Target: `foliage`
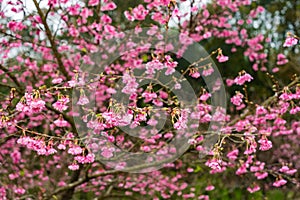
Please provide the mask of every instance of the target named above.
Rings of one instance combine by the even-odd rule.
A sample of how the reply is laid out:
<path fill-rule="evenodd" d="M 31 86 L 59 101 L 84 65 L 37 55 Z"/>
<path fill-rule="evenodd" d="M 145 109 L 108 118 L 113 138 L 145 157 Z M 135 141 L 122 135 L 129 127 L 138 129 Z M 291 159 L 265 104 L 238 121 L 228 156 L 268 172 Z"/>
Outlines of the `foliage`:
<path fill-rule="evenodd" d="M 299 116 L 300 82 L 298 61 L 299 1 L 285 1 L 217 0 L 204 2 L 193 0 L 146 0 L 142 1 L 98 0 L 52 0 L 12 1 L 0 0 L 0 78 L 0 109 L 0 199 L 192 199 L 299 199 L 299 149 L 300 125 Z"/>

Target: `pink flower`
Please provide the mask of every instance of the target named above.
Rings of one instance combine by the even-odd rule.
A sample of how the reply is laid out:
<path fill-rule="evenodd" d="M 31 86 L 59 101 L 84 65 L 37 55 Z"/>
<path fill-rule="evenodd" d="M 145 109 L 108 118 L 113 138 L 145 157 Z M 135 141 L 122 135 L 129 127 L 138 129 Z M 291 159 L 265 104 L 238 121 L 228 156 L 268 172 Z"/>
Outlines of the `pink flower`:
<path fill-rule="evenodd" d="M 217 56 L 218 62 L 223 63 L 221 62 L 225 62 L 229 60 L 229 57 L 227 56 L 221 55 L 219 55 Z"/>
<path fill-rule="evenodd" d="M 279 171 L 284 173 L 289 170 L 289 167 L 287 166 L 283 166 L 283 167 L 279 169 Z"/>
<path fill-rule="evenodd" d="M 182 110 L 181 112 L 181 116 L 179 118 L 175 124 L 174 122 L 174 128 L 178 130 L 185 129 L 187 128 L 187 122 L 188 118 L 187 120 L 187 115 L 186 111 Z"/>
<path fill-rule="evenodd" d="M 82 153 L 82 148 L 78 146 L 73 146 L 75 147 L 69 148 L 68 153 L 72 155 L 77 155 Z"/>
<path fill-rule="evenodd" d="M 194 41 L 193 40 L 189 35 L 188 32 L 182 32 L 181 34 L 180 32 L 179 38 L 179 42 L 184 45 L 188 45 L 193 44 Z"/>
<path fill-rule="evenodd" d="M 279 170 L 280 172 L 285 173 L 289 175 L 292 175 L 297 172 L 297 169 L 289 169 L 289 167 L 288 166 L 284 166 L 280 169 Z"/>
<path fill-rule="evenodd" d="M 202 94 L 200 97 L 200 100 L 203 101 L 207 101 L 211 96 L 211 94 L 209 93 L 205 93 L 206 94 Z"/>
<path fill-rule="evenodd" d="M 226 79 L 226 85 L 229 87 L 233 85 L 234 84 L 234 80 L 230 79 Z"/>
<path fill-rule="evenodd" d="M 66 148 L 67 147 L 63 144 L 60 144 L 56 147 L 61 150 L 65 150 Z"/>
<path fill-rule="evenodd" d="M 58 184 L 58 186 L 63 187 L 61 186 L 66 186 L 67 184 L 63 181 L 59 181 Z"/>
<path fill-rule="evenodd" d="M 47 150 L 44 148 L 41 148 L 37 149 L 37 154 L 40 155 L 46 155 L 47 154 Z"/>
<path fill-rule="evenodd" d="M 220 170 L 221 168 L 220 164 L 220 160 L 212 159 L 214 160 L 207 161 L 206 164 L 207 166 L 214 170 Z"/>
<path fill-rule="evenodd" d="M 205 68 L 202 72 L 203 77 L 204 76 L 208 76 L 212 74 L 214 71 L 215 70 L 211 67 L 207 67 L 209 68 Z"/>
<path fill-rule="evenodd" d="M 82 95 L 79 100 L 78 99 L 77 105 L 85 105 L 89 103 L 89 102 L 88 98 L 84 95 Z"/>
<path fill-rule="evenodd" d="M 209 196 L 207 195 L 201 195 L 197 198 L 200 200 L 209 200 Z"/>
<path fill-rule="evenodd" d="M 126 18 L 130 21 L 134 21 L 134 17 L 131 15 L 129 11 L 125 11 L 124 14 Z"/>
<path fill-rule="evenodd" d="M 208 185 L 205 189 L 207 191 L 211 191 L 215 189 L 216 188 L 212 185 Z"/>
<path fill-rule="evenodd" d="M 240 150 L 236 149 L 232 151 L 227 154 L 227 156 L 230 160 L 234 160 L 232 161 L 236 160 L 238 155 L 239 151 Z"/>
<path fill-rule="evenodd" d="M 126 84 L 124 88 L 122 90 L 123 93 L 127 94 L 131 94 L 135 93 L 138 87 L 138 83 L 136 81 L 135 77 L 129 76 L 131 75 L 127 73 L 123 73 L 125 74 L 122 77 L 122 82 Z"/>
<path fill-rule="evenodd" d="M 163 99 L 167 99 L 168 97 L 168 93 L 163 91 L 159 91 L 159 97 Z"/>
<path fill-rule="evenodd" d="M 40 99 L 34 99 L 30 102 L 29 106 L 31 111 L 35 113 L 40 112 L 45 108 L 45 101 L 44 101 Z"/>
<path fill-rule="evenodd" d="M 249 74 L 245 72 L 244 73 L 244 74 L 239 76 L 234 79 L 235 84 L 239 85 L 243 85 L 245 82 L 249 82 L 254 79 L 253 78 L 250 74 Z"/>
<path fill-rule="evenodd" d="M 284 101 L 288 101 L 293 99 L 293 95 L 294 94 L 285 92 L 283 93 L 279 96 L 279 100 L 280 99 Z"/>
<path fill-rule="evenodd" d="M 90 163 L 94 162 L 95 158 L 95 155 L 90 153 L 86 155 L 85 159 L 85 163 Z"/>
<path fill-rule="evenodd" d="M 177 83 L 174 85 L 174 89 L 178 90 L 181 89 L 181 84 L 179 83 Z"/>
<path fill-rule="evenodd" d="M 190 74 L 191 76 L 191 77 L 195 78 L 199 78 L 200 77 L 200 73 L 197 71 L 195 72 L 194 72 Z"/>
<path fill-rule="evenodd" d="M 258 142 L 260 145 L 259 149 L 262 151 L 266 151 L 272 148 L 272 142 L 265 138 L 263 138 L 258 141 Z"/>
<path fill-rule="evenodd" d="M 283 65 L 289 62 L 287 61 L 289 60 L 287 60 L 285 55 L 281 54 L 278 54 L 277 57 L 277 63 L 275 64 L 279 65 Z"/>
<path fill-rule="evenodd" d="M 7 26 L 10 30 L 15 32 L 16 31 L 20 31 L 24 29 L 25 28 L 27 27 L 24 25 L 23 24 L 21 21 L 19 22 L 13 20 L 9 22 L 8 22 Z"/>
<path fill-rule="evenodd" d="M 152 102 L 153 104 L 159 107 L 163 106 L 163 102 L 158 99 L 154 99 Z"/>
<path fill-rule="evenodd" d="M 62 82 L 64 80 L 61 78 L 56 78 L 52 80 L 53 85 L 54 84 L 58 84 Z"/>
<path fill-rule="evenodd" d="M 283 47 L 290 47 L 296 45 L 298 43 L 298 39 L 297 39 L 294 37 L 288 36 L 285 41 L 283 45 Z"/>
<path fill-rule="evenodd" d="M 118 126 L 120 120 L 121 120 L 119 115 L 118 115 L 113 112 L 105 112 L 103 113 L 102 114 L 103 118 L 105 119 L 107 128 L 112 128 L 110 127 Z"/>
<path fill-rule="evenodd" d="M 196 139 L 192 138 L 188 140 L 188 144 L 193 145 L 197 144 L 197 143 Z"/>
<path fill-rule="evenodd" d="M 103 157 L 108 159 L 109 158 L 113 157 L 113 150 L 109 148 L 105 147 L 105 149 L 104 147 L 101 153 L 101 154 Z"/>
<path fill-rule="evenodd" d="M 187 172 L 191 173 L 195 170 L 193 168 L 187 168 Z"/>
<path fill-rule="evenodd" d="M 18 102 L 18 104 L 16 106 L 16 110 L 22 112 L 28 112 L 29 111 L 29 107 L 23 103 L 22 102 Z"/>
<path fill-rule="evenodd" d="M 267 113 L 268 111 L 262 106 L 257 106 L 256 111 L 256 115 L 263 115 Z"/>
<path fill-rule="evenodd" d="M 151 101 L 153 99 L 157 98 L 157 94 L 155 93 L 145 92 L 142 94 L 142 98 L 143 96 L 145 98 L 144 102 L 146 102 L 146 103 Z"/>
<path fill-rule="evenodd" d="M 111 2 L 101 7 L 101 11 L 109 11 L 113 10 L 117 8 L 116 4 L 113 2 Z"/>
<path fill-rule="evenodd" d="M 95 6 L 99 4 L 99 0 L 89 0 L 88 5 L 91 6 Z"/>
<path fill-rule="evenodd" d="M 160 70 L 165 68 L 164 64 L 159 61 L 160 60 L 155 59 L 151 61 L 147 63 L 146 62 L 145 68 L 146 66 L 146 73 L 149 74 L 154 74 L 155 70 Z"/>
<path fill-rule="evenodd" d="M 68 109 L 68 106 L 65 104 L 69 103 L 69 98 L 67 97 L 63 97 L 61 98 L 56 102 L 51 105 L 57 110 L 61 112 L 62 111 L 64 111 Z"/>
<path fill-rule="evenodd" d="M 287 182 L 287 181 L 283 179 L 279 179 L 281 180 L 278 180 L 275 182 L 273 184 L 274 187 L 280 187 L 286 184 Z"/>
<path fill-rule="evenodd" d="M 73 171 L 78 170 L 79 169 L 79 165 L 77 164 L 72 164 L 68 166 L 69 169 Z"/>
<path fill-rule="evenodd" d="M 236 175 L 246 174 L 245 173 L 247 172 L 247 168 L 245 163 L 243 164 L 242 164 L 240 168 L 238 168 L 237 172 L 236 170 Z"/>
<path fill-rule="evenodd" d="M 76 82 L 75 80 L 70 80 L 69 82 L 68 80 L 68 85 L 71 87 L 75 87 L 77 83 Z"/>
<path fill-rule="evenodd" d="M 25 189 L 21 188 L 16 188 L 14 191 L 15 193 L 20 195 L 25 194 L 26 190 L 25 192 Z"/>
<path fill-rule="evenodd" d="M 56 153 L 57 151 L 53 148 L 51 148 L 47 150 L 47 155 L 51 155 Z"/>
<path fill-rule="evenodd" d="M 148 146 L 142 146 L 141 149 L 142 150 L 145 152 L 150 152 L 151 150 L 152 149 Z"/>
<path fill-rule="evenodd" d="M 253 188 L 249 187 L 246 189 L 251 193 L 252 193 L 256 192 L 260 190 L 260 187 L 257 185 L 256 184 Z"/>
<path fill-rule="evenodd" d="M 60 118 L 56 120 L 55 119 L 54 124 L 58 127 L 67 127 L 68 126 L 68 122 L 61 118 Z"/>
<path fill-rule="evenodd" d="M 292 175 L 296 173 L 297 171 L 297 169 L 291 169 L 285 172 L 285 173 L 289 175 Z"/>
<path fill-rule="evenodd" d="M 267 172 L 256 172 L 255 175 L 259 181 L 260 180 L 265 178 L 269 175 L 268 174 Z"/>
<path fill-rule="evenodd" d="M 134 19 L 139 20 L 144 20 L 148 14 L 149 12 L 149 11 L 145 9 L 143 5 L 139 4 L 141 5 L 138 5 L 138 7 L 133 8 L 132 12 Z"/>
<path fill-rule="evenodd" d="M 232 103 L 237 106 L 240 106 L 242 104 L 243 100 L 242 99 L 244 96 L 242 93 L 238 92 L 237 91 L 236 95 L 231 98 L 231 103 Z"/>

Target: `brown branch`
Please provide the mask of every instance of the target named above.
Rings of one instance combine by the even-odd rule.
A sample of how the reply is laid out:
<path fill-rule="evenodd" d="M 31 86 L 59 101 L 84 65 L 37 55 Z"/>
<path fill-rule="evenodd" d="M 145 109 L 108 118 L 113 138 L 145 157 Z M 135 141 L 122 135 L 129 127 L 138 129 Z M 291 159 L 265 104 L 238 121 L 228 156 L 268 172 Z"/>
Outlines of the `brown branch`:
<path fill-rule="evenodd" d="M 265 100 L 262 104 L 263 107 L 267 107 L 268 106 L 278 98 L 279 94 L 280 94 L 284 92 L 284 90 L 279 91 L 281 92 L 277 92 L 272 96 Z M 249 115 L 254 111 L 252 110 L 248 110 L 250 109 L 246 110 L 243 114 L 242 113 L 240 117 L 233 120 L 228 123 L 227 126 L 232 126 L 238 122 L 239 120 L 243 119 Z M 300 77 L 296 77 L 294 81 L 293 81 L 287 86 L 288 88 L 292 87 L 296 85 L 300 82 Z"/>
<path fill-rule="evenodd" d="M 58 194 L 70 189 L 75 188 L 80 185 L 87 182 L 92 179 L 102 176 L 114 174 L 122 172 L 123 171 L 115 170 L 109 170 L 94 174 L 82 178 L 75 182 L 73 182 L 65 186 L 61 187 L 57 189 L 47 197 L 46 195 L 44 199 L 50 199 Z M 151 167 L 159 165 L 173 161 L 178 155 L 175 155 L 171 157 L 161 161 L 145 164 L 135 166 L 127 168 L 126 171 L 127 172 L 134 171 Z"/>
<path fill-rule="evenodd" d="M 64 66 L 61 58 L 61 54 L 58 52 L 56 44 L 51 32 L 51 31 L 48 25 L 46 17 L 40 7 L 37 1 L 38 0 L 33 0 L 34 3 L 39 15 L 41 18 L 43 24 L 45 28 L 45 32 L 49 41 L 51 45 L 51 48 L 56 59 L 58 64 L 58 67 L 60 71 L 67 79 L 68 80 L 72 79 L 71 78 Z"/>

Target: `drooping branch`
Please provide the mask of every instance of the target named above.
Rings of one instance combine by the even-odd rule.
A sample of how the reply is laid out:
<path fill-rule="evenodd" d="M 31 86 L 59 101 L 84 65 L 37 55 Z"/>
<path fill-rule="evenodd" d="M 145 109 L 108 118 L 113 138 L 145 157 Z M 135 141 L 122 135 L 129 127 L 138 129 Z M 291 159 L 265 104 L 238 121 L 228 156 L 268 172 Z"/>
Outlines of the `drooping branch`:
<path fill-rule="evenodd" d="M 265 100 L 261 105 L 265 107 L 266 107 L 273 103 L 279 96 L 279 94 L 283 93 L 284 91 L 285 90 L 280 90 L 282 91 L 277 92 L 272 96 Z M 226 125 L 231 126 L 235 124 L 240 120 L 243 119 L 249 115 L 252 114 L 253 110 L 249 110 L 249 109 L 247 110 L 237 118 L 231 121 Z M 296 77 L 288 86 L 285 87 L 289 88 L 292 87 L 296 85 L 300 82 L 300 77 Z"/>

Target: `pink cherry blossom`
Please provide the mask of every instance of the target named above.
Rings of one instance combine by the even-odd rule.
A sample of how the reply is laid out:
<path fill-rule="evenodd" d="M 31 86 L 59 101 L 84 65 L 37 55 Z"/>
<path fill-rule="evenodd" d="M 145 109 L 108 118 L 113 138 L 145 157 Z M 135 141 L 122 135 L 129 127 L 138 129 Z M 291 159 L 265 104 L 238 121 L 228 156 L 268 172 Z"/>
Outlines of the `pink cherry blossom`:
<path fill-rule="evenodd" d="M 222 161 L 219 160 L 213 159 L 211 160 L 206 162 L 206 165 L 209 167 L 214 170 L 220 170 L 221 168 L 220 162 Z"/>
<path fill-rule="evenodd" d="M 221 62 L 225 62 L 229 60 L 229 57 L 227 56 L 221 55 L 219 55 L 217 56 L 218 62 L 223 63 Z"/>
<path fill-rule="evenodd" d="M 272 142 L 269 140 L 265 138 L 263 138 L 258 141 L 258 142 L 260 145 L 259 149 L 262 151 L 266 151 L 272 148 Z"/>
<path fill-rule="evenodd" d="M 237 91 L 236 95 L 231 98 L 231 103 L 232 103 L 237 106 L 240 106 L 242 104 L 243 100 L 242 100 L 244 96 L 242 93 L 238 92 Z"/>
<path fill-rule="evenodd" d="M 113 150 L 109 148 L 104 148 L 101 153 L 101 157 L 102 156 L 105 158 L 109 158 L 113 157 Z"/>
<path fill-rule="evenodd" d="M 202 70 L 202 75 L 205 76 L 210 76 L 214 71 L 215 70 L 211 67 L 206 67 L 208 68 L 204 68 L 203 72 Z"/>
<path fill-rule="evenodd" d="M 265 178 L 269 175 L 268 174 L 267 172 L 255 172 L 255 175 L 259 181 L 260 180 Z"/>
<path fill-rule="evenodd" d="M 212 185 L 208 185 L 205 189 L 207 191 L 211 191 L 215 189 L 216 188 Z"/>
<path fill-rule="evenodd" d="M 109 2 L 111 3 L 108 3 L 101 7 L 101 11 L 109 11 L 113 10 L 117 8 L 116 4 L 113 2 Z M 92 3 L 94 3 L 93 1 Z"/>
<path fill-rule="evenodd" d="M 56 126 L 61 127 L 67 127 L 69 123 L 65 120 L 61 118 L 60 118 L 56 120 L 55 119 L 54 123 Z"/>
<path fill-rule="evenodd" d="M 78 146 L 74 146 L 74 147 L 69 148 L 68 153 L 72 155 L 77 155 L 82 153 L 82 148 Z"/>
<path fill-rule="evenodd" d="M 279 65 L 283 65 L 287 63 L 288 63 L 288 59 L 285 58 L 287 57 L 283 54 L 278 54 L 277 56 L 277 60 L 276 64 Z"/>
<path fill-rule="evenodd" d="M 93 6 L 95 6 L 99 4 L 99 0 L 89 0 L 88 5 Z"/>
<path fill-rule="evenodd" d="M 135 20 L 144 20 L 148 14 L 149 12 L 148 10 L 144 8 L 144 6 L 140 4 L 141 5 L 136 6 L 138 7 L 133 8 L 132 13 L 133 16 Z"/>
<path fill-rule="evenodd" d="M 236 160 L 238 155 L 239 151 L 240 150 L 236 149 L 232 151 L 227 154 L 227 156 L 230 160 L 234 160 L 232 161 Z"/>
<path fill-rule="evenodd" d="M 89 103 L 89 99 L 84 95 L 82 95 L 81 97 L 80 95 L 79 101 L 78 99 L 77 105 L 85 105 Z"/>
<path fill-rule="evenodd" d="M 52 104 L 55 109 L 61 112 L 62 111 L 64 111 L 68 109 L 67 103 L 69 103 L 69 98 L 67 97 L 61 97 L 59 100 Z"/>
<path fill-rule="evenodd" d="M 288 36 L 285 41 L 283 45 L 285 47 L 291 47 L 298 44 L 298 39 L 295 38 L 291 36 Z"/>
<path fill-rule="evenodd" d="M 246 82 L 251 82 L 252 79 L 253 81 L 253 77 L 249 74 L 245 72 L 244 74 L 239 76 L 234 79 L 235 84 L 240 85 L 242 85 Z"/>
<path fill-rule="evenodd" d="M 280 187 L 286 184 L 288 182 L 284 179 L 280 179 L 276 181 L 273 183 L 274 188 L 275 187 Z"/>
<path fill-rule="evenodd" d="M 69 169 L 73 171 L 75 171 L 79 169 L 79 165 L 77 164 L 72 164 L 68 166 Z"/>
<path fill-rule="evenodd" d="M 248 187 L 247 190 L 251 193 L 252 193 L 256 192 L 260 190 L 260 187 L 257 185 L 255 185 L 255 186 L 251 188 L 252 187 Z"/>

